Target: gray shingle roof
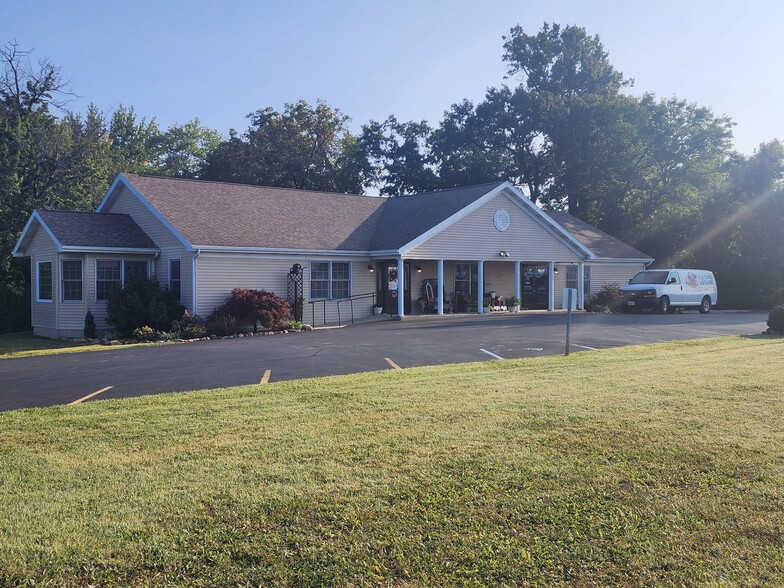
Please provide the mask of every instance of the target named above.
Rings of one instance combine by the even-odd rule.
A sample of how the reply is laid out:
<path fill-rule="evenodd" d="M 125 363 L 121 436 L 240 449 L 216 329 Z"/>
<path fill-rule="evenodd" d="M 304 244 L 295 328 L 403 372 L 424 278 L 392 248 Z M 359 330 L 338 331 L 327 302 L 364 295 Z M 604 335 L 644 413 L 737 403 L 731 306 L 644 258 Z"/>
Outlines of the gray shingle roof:
<path fill-rule="evenodd" d="M 554 211 L 544 211 L 556 222 L 572 234 L 576 239 L 600 258 L 639 259 L 652 259 L 648 255 L 604 232 L 584 221 L 566 212 Z"/>
<path fill-rule="evenodd" d="M 109 248 L 135 248 L 156 249 L 157 245 L 153 241 L 136 223 L 128 214 L 112 214 L 88 212 L 45 210 L 36 211 L 57 239 L 63 246 Z"/>
<path fill-rule="evenodd" d="M 367 251 L 381 217 L 381 209 L 387 199 L 378 197 L 353 195 L 194 180 L 155 177 L 127 174 L 126 179 L 193 245 L 211 246 L 327 250 L 352 250 Z"/>

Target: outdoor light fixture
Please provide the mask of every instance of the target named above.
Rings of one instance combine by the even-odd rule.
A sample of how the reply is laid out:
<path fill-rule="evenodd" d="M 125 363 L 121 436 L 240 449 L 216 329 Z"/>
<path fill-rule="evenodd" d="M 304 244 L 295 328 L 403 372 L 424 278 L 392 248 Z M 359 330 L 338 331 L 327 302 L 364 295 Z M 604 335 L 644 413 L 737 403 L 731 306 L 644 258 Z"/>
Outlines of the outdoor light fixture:
<path fill-rule="evenodd" d="M 509 257 L 509 253 L 507 251 L 503 250 L 504 251 L 500 251 L 499 256 L 504 258 L 508 258 Z"/>
<path fill-rule="evenodd" d="M 554 267 L 554 274 L 558 274 L 559 272 L 558 267 Z"/>
<path fill-rule="evenodd" d="M 371 263 L 369 266 L 368 264 L 368 269 L 369 273 L 374 273 L 375 270 L 373 265 Z"/>
<path fill-rule="evenodd" d="M 422 271 L 422 267 L 419 265 L 418 264 L 415 268 L 416 272 L 421 273 Z"/>

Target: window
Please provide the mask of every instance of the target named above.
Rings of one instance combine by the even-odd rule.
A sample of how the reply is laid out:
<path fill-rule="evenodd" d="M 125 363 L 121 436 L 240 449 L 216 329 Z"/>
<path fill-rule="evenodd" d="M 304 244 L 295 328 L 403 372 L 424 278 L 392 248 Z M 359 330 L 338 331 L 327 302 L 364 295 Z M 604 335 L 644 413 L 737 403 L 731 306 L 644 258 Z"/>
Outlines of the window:
<path fill-rule="evenodd" d="M 310 262 L 310 298 L 314 300 L 319 299 L 334 299 L 349 298 L 351 295 L 351 275 L 349 262 Z"/>
<path fill-rule="evenodd" d="M 566 279 L 566 288 L 578 289 L 578 266 L 571 266 L 567 266 Z M 586 265 L 583 269 L 583 286 L 584 298 L 590 298 L 591 286 L 591 266 Z"/>
<path fill-rule="evenodd" d="M 116 287 L 122 287 L 121 266 L 121 260 L 102 261 L 100 260 L 96 262 L 96 301 L 103 301 L 108 300 L 110 291 Z"/>
<path fill-rule="evenodd" d="M 169 262 L 169 289 L 177 301 L 181 301 L 181 261 L 178 259 L 171 259 Z"/>
<path fill-rule="evenodd" d="M 52 293 L 53 286 L 52 277 L 52 264 L 51 260 L 46 262 L 38 262 L 37 267 L 37 302 L 51 302 L 53 298 Z"/>
<path fill-rule="evenodd" d="M 455 291 L 472 296 L 477 293 L 478 285 L 478 264 L 455 263 Z"/>
<path fill-rule="evenodd" d="M 62 260 L 61 275 L 61 294 L 63 302 L 83 302 L 82 260 Z"/>
<path fill-rule="evenodd" d="M 149 265 L 148 261 L 130 260 L 121 260 L 100 260 L 96 261 L 96 301 L 103 301 L 108 300 L 110 291 L 116 287 L 123 287 L 126 281 L 136 276 L 147 278 L 149 275 L 148 271 Z"/>
<path fill-rule="evenodd" d="M 123 284 L 128 280 L 136 276 L 141 277 L 146 279 L 148 276 L 148 261 L 130 261 L 124 260 L 123 263 L 124 267 Z"/>

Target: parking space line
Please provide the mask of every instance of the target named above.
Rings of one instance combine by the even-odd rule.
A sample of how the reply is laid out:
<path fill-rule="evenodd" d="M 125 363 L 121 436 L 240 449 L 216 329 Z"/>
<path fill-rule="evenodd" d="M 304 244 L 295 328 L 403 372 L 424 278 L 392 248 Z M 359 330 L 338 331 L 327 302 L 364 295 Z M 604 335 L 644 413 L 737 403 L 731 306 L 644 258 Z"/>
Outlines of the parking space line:
<path fill-rule="evenodd" d="M 577 347 L 589 350 L 598 350 L 598 348 L 581 345 L 571 343 L 569 344 L 573 347 Z"/>
<path fill-rule="evenodd" d="M 271 373 L 271 369 L 266 369 L 260 381 L 260 384 L 268 384 Z"/>
<path fill-rule="evenodd" d="M 638 336 L 629 334 L 626 336 L 630 337 L 649 341 L 660 342 L 666 342 L 669 340 L 657 339 L 657 338 Z"/>
<path fill-rule="evenodd" d="M 386 357 L 385 356 L 385 361 L 393 368 L 396 370 L 402 370 L 402 368 L 392 360 L 390 358 Z"/>
<path fill-rule="evenodd" d="M 480 348 L 480 351 L 485 353 L 489 355 L 498 360 L 503 360 L 504 358 L 494 353 L 484 349 Z"/>
<path fill-rule="evenodd" d="M 69 406 L 79 404 L 97 395 L 107 391 L 113 388 L 113 386 L 108 386 L 87 395 L 72 402 L 68 403 Z"/>

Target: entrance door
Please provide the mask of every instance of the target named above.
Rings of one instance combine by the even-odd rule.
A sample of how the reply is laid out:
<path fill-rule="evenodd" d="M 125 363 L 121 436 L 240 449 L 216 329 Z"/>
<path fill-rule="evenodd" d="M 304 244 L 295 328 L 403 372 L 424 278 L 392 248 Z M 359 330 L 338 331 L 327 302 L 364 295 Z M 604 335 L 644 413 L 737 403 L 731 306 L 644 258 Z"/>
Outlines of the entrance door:
<path fill-rule="evenodd" d="M 398 274 L 398 269 L 397 260 L 378 262 L 377 267 L 377 296 L 384 313 L 396 315 L 398 311 L 398 296 L 400 293 L 400 280 Z M 410 264 L 404 261 L 404 287 L 403 291 L 404 301 L 404 314 L 411 314 L 411 299 Z"/>
<path fill-rule="evenodd" d="M 549 266 L 545 264 L 523 264 L 521 274 L 521 309 L 548 309 L 549 305 Z"/>

